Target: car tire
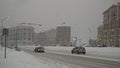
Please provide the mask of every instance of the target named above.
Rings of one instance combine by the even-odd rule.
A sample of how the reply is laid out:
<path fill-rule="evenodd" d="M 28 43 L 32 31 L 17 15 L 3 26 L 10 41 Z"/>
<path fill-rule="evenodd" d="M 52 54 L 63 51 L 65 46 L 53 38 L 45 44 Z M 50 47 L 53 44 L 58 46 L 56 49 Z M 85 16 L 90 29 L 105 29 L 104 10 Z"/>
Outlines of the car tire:
<path fill-rule="evenodd" d="M 87 53 L 83 52 L 84 55 Z"/>
<path fill-rule="evenodd" d="M 73 53 L 75 52 L 71 51 L 72 54 L 75 54 Z"/>
<path fill-rule="evenodd" d="M 77 54 L 80 54 L 80 52 L 77 52 Z"/>

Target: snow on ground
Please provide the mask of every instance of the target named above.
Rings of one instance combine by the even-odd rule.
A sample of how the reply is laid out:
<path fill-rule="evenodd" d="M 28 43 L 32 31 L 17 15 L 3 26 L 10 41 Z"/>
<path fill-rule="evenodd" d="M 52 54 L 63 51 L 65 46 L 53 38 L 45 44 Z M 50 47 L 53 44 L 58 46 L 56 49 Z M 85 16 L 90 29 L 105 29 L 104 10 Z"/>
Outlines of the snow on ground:
<path fill-rule="evenodd" d="M 114 60 L 112 59 L 117 60 L 119 60 L 120 62 L 120 48 L 110 47 L 85 47 L 86 49 L 86 55 L 85 56 L 93 57 L 97 57 L 101 58 L 99 57 L 111 59 Z M 67 54 L 71 54 L 71 51 L 73 47 L 45 47 L 48 52 L 60 53 Z"/>
<path fill-rule="evenodd" d="M 120 62 L 120 48 L 112 47 L 85 47 L 86 49 L 86 55 L 85 56 L 83 55 L 74 55 L 76 56 L 80 56 L 93 58 L 104 59 L 118 61 Z M 55 46 L 57 47 L 53 46 L 45 46 L 46 53 L 47 52 L 57 53 L 58 55 L 58 53 L 61 54 L 72 55 L 71 52 L 71 51 L 73 47 L 67 47 Z M 26 49 L 35 50 L 33 49 L 37 46 L 25 46 Z"/>
<path fill-rule="evenodd" d="M 70 65 L 66 65 L 62 63 L 57 62 L 48 60 L 46 61 L 42 59 L 38 59 L 31 55 L 26 53 L 23 51 L 16 51 L 13 49 L 8 49 L 7 47 L 7 57 L 8 58 L 4 59 L 4 49 L 2 48 L 0 48 L 0 68 L 74 68 L 74 66 Z"/>
<path fill-rule="evenodd" d="M 86 51 L 87 49 L 87 55 L 94 55 L 92 56 L 96 55 L 102 57 L 111 58 L 120 60 L 120 48 L 112 47 L 101 47 L 103 48 L 96 47 L 94 48 L 90 47 L 88 48 L 87 46 Z"/>

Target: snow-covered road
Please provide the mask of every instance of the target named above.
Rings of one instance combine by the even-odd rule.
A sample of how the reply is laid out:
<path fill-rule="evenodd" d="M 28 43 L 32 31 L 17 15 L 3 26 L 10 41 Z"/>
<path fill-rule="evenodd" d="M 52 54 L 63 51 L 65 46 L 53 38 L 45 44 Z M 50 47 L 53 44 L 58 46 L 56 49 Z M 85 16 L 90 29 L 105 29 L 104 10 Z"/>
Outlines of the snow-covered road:
<path fill-rule="evenodd" d="M 70 50 L 74 47 L 45 47 L 45 53 L 43 54 L 38 54 L 40 53 L 36 54 L 34 51 L 34 47 L 35 49 L 34 45 L 33 47 L 23 47 L 23 50 L 39 58 L 39 57 L 43 57 L 59 61 L 70 64 L 75 65 L 82 67 L 89 68 L 105 68 L 103 67 L 108 68 L 112 67 L 110 68 L 114 67 L 119 68 L 120 67 L 119 62 L 120 64 L 119 60 L 108 58 L 101 57 L 103 58 L 99 57 L 90 56 L 82 55 L 78 55 L 70 54 Z M 97 49 L 96 47 L 95 49 Z M 109 49 L 111 49 L 110 47 Z"/>
<path fill-rule="evenodd" d="M 86 49 L 86 56 L 90 57 L 103 58 L 113 60 L 120 61 L 120 48 L 112 47 L 85 47 Z M 50 46 L 46 46 L 45 49 L 47 52 L 57 53 L 58 55 L 58 53 L 61 54 L 67 54 L 71 55 L 71 51 L 73 47 L 56 47 Z M 37 46 L 25 46 L 25 48 L 32 50 L 35 50 L 33 49 Z M 77 56 L 79 56 L 78 54 Z M 80 54 L 80 56 L 81 56 L 81 55 Z"/>
<path fill-rule="evenodd" d="M 120 48 L 110 47 L 100 47 L 102 48 L 98 47 L 85 47 L 86 49 L 86 56 L 97 57 L 102 58 L 106 58 L 110 59 L 119 60 L 120 62 Z M 47 52 L 61 53 L 64 54 L 71 54 L 71 51 L 73 47 L 45 47 Z"/>
<path fill-rule="evenodd" d="M 39 59 L 29 54 L 24 52 L 25 51 L 19 51 L 21 52 L 16 51 L 13 49 L 7 49 L 7 57 L 8 58 L 4 59 L 4 49 L 2 48 L 0 48 L 0 68 L 75 68 L 70 65 L 67 65 L 54 61 L 49 60 L 45 61 L 47 59 Z"/>

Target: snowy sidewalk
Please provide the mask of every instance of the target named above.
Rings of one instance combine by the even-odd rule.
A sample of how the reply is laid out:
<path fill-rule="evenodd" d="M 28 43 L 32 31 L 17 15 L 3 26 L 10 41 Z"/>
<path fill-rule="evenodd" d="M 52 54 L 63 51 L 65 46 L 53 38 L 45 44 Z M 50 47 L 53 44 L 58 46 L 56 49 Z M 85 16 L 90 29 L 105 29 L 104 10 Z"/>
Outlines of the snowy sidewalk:
<path fill-rule="evenodd" d="M 0 68 L 78 68 L 71 65 L 67 65 L 53 61 L 46 61 L 42 59 L 41 60 L 36 58 L 33 56 L 22 51 L 19 52 L 14 50 L 15 49 L 7 49 L 7 57 L 8 58 L 4 59 L 4 49 L 2 48 L 0 48 Z"/>

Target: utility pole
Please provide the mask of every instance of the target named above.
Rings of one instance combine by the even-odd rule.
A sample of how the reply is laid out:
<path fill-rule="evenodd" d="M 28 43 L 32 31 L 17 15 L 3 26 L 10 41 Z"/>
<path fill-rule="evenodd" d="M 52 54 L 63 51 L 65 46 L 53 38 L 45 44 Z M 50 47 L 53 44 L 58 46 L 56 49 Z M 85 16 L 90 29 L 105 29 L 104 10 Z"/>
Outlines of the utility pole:
<path fill-rule="evenodd" d="M 1 42 L 2 42 L 2 48 L 4 46 L 5 48 L 4 57 L 6 60 L 6 37 L 8 34 L 8 30 L 9 29 L 5 28 L 4 29 L 3 22 L 8 20 L 9 18 L 9 16 L 6 17 L 1 20 L 2 30 Z M 4 44 L 3 42 L 3 38 L 5 35 L 5 47 L 3 44 Z"/>
<path fill-rule="evenodd" d="M 3 22 L 8 20 L 9 18 L 9 16 L 6 17 L 1 20 L 1 26 L 2 24 L 1 28 L 2 27 L 1 31 L 2 30 L 1 32 L 3 32 L 3 27 L 4 29 Z M 1 36 L 1 42 L 3 48 L 3 36 Z"/>
<path fill-rule="evenodd" d="M 6 39 L 8 35 L 8 30 L 9 29 L 5 28 L 3 30 L 3 35 L 5 38 L 5 52 L 4 57 L 6 60 L 6 42 L 7 44 Z"/>

